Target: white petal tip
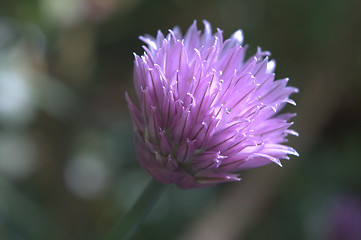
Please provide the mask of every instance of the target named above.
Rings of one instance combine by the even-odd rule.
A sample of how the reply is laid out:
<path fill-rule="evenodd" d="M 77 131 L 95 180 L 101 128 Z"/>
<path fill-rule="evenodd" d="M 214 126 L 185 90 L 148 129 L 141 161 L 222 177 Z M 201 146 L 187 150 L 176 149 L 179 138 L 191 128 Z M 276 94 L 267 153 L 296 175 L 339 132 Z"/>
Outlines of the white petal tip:
<path fill-rule="evenodd" d="M 240 44 L 244 43 L 243 42 L 244 38 L 242 30 L 236 30 L 238 31 L 234 32 L 232 36 L 230 37 L 235 40 Z"/>

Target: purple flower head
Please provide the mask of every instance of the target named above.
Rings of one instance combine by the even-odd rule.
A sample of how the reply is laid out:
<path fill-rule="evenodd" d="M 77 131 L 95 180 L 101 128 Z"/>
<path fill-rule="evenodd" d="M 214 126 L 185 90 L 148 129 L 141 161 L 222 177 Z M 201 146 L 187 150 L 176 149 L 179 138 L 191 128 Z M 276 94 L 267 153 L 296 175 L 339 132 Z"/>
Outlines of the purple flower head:
<path fill-rule="evenodd" d="M 283 145 L 288 134 L 298 135 L 295 131 L 288 129 L 292 124 L 287 121 L 295 114 L 277 114 L 286 103 L 296 104 L 288 97 L 293 93 L 298 92 L 296 88 L 286 86 L 289 79 L 274 80 L 275 61 L 268 59 L 269 52 L 258 50 L 254 56 L 245 60 L 246 47 L 242 47 L 243 35 L 241 30 L 236 31 L 230 38 L 224 41 L 221 29 L 213 34 L 209 23 L 204 21 L 205 28 L 203 33 L 198 29 L 195 21 L 183 37 L 181 31 L 176 27 L 165 36 L 159 31 L 155 39 L 151 35 L 139 38 L 149 46 L 144 47 L 145 53 L 141 56 L 135 55 L 134 84 L 139 104 L 133 103 L 127 95 L 127 98 L 136 134 L 136 147 L 140 163 L 154 179 L 164 183 L 175 183 L 181 188 L 194 188 L 203 187 L 226 181 L 240 181 L 238 175 L 241 170 L 260 166 L 273 162 L 279 165 L 282 158 L 288 159 L 287 154 L 299 155 L 293 148 Z"/>

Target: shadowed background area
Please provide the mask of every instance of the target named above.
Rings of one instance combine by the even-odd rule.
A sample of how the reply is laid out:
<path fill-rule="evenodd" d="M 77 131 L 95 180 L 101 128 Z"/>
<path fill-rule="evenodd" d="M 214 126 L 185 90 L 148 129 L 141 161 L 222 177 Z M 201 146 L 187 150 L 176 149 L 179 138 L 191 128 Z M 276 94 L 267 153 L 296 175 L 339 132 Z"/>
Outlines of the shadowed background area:
<path fill-rule="evenodd" d="M 0 4 L 0 239 L 10 240 L 25 239 L 99 239 L 132 204 L 150 179 L 137 162 L 133 140 L 133 130 L 123 92 L 128 91 L 132 96 L 133 53 L 142 54 L 142 44 L 137 36 L 148 33 L 154 36 L 159 28 L 164 33 L 177 24 L 184 32 L 196 18 L 201 29 L 203 19 L 224 30 L 224 36 L 228 37 L 238 29 L 243 29 L 249 57 L 255 53 L 258 46 L 270 51 L 277 62 L 276 78 L 290 77 L 289 85 L 300 88 L 300 93 L 293 96 L 298 107 L 288 106 L 286 111 L 298 113 L 293 129 L 300 133 L 300 137 L 290 137 L 290 143 L 301 155 L 283 163 L 283 169 L 274 164 L 240 173 L 243 181 L 204 189 L 180 190 L 171 185 L 140 228 L 134 239 L 217 240 L 299 239 L 352 240 L 361 239 L 361 124 L 361 14 L 361 2 L 348 0 L 293 1 L 279 0 L 270 1 L 204 0 L 199 1 L 181 0 L 3 0 Z"/>

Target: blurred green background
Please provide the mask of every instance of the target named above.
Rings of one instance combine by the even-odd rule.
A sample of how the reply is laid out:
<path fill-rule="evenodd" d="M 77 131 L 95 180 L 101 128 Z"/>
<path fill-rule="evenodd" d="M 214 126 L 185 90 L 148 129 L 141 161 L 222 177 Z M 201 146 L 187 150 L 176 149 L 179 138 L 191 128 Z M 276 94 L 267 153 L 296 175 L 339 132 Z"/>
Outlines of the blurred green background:
<path fill-rule="evenodd" d="M 240 183 L 222 184 L 211 188 L 185 191 L 170 186 L 139 230 L 134 239 L 170 239 L 181 240 L 290 239 L 361 240 L 361 2 L 349 0 L 290 1 L 282 0 L 227 0 L 223 1 L 209 0 L 196 1 L 184 0 L 1 0 L 0 5 L 0 239 L 9 240 L 56 239 L 99 239 L 132 204 L 150 179 L 146 172 L 140 168 L 135 156 L 132 127 L 124 96 L 126 89 L 133 95 L 132 84 L 133 53 L 142 54 L 141 42 L 137 36 L 147 33 L 154 35 L 159 28 L 164 33 L 177 24 L 184 32 L 196 18 L 201 29 L 203 19 L 210 21 L 214 29 L 220 27 L 226 38 L 239 28 L 244 31 L 245 43 L 250 45 L 248 55 L 254 54 L 258 46 L 270 51 L 277 62 L 276 78 L 290 77 L 290 85 L 298 87 L 301 92 L 294 96 L 298 107 L 288 107 L 287 111 L 298 112 L 294 127 L 300 134 L 300 138 L 290 137 L 290 144 L 298 150 L 300 157 L 283 162 L 284 168 L 272 165 L 244 172 Z"/>

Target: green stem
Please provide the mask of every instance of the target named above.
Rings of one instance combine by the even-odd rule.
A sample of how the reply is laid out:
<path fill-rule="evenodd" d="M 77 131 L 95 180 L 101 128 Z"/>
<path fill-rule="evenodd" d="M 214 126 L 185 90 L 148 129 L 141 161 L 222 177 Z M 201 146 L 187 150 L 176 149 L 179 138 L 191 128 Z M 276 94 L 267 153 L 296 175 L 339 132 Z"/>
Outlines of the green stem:
<path fill-rule="evenodd" d="M 110 232 L 105 236 L 104 240 L 127 240 L 131 238 L 145 217 L 155 204 L 165 189 L 166 188 L 166 184 L 161 183 L 153 179 L 152 179 L 147 186 L 141 195 L 133 206 L 125 215 L 121 217 Z"/>

